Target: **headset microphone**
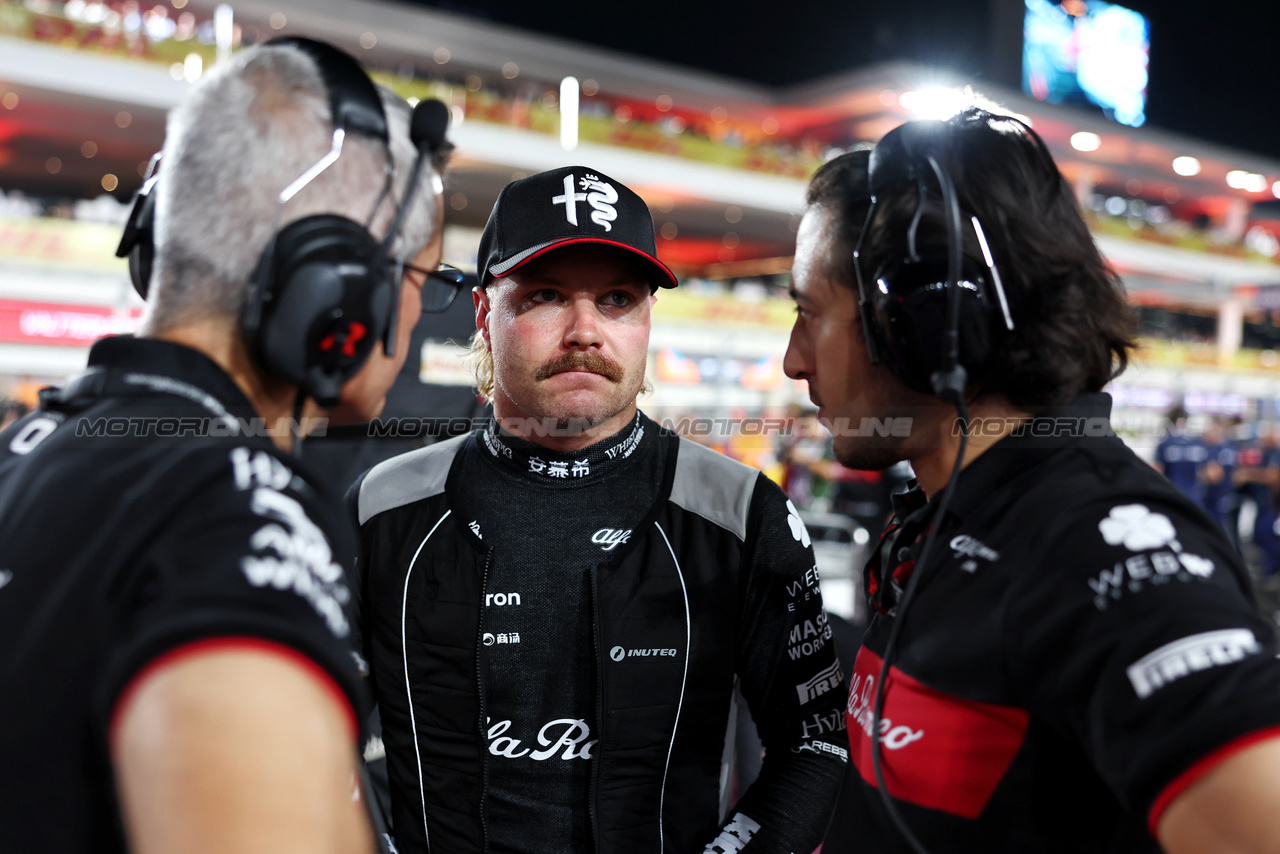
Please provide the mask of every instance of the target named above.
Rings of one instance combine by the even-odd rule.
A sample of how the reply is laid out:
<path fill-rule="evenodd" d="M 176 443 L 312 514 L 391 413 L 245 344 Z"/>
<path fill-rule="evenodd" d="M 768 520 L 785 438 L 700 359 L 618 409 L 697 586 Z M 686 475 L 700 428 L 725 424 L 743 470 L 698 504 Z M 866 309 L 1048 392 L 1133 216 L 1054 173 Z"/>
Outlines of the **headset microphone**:
<path fill-rule="evenodd" d="M 444 145 L 450 117 L 449 108 L 440 101 L 433 99 L 419 102 L 414 108 L 409 127 L 410 138 L 418 152 L 405 193 L 405 197 L 381 247 L 383 255 L 387 256 L 394 239 L 398 235 L 409 210 L 417 189 L 422 169 L 429 157 Z M 395 355 L 395 343 L 399 311 L 400 295 L 403 279 L 403 265 L 406 259 L 400 257 L 392 283 L 393 295 L 383 343 L 385 355 L 390 356 Z M 438 194 L 443 188 L 437 175 L 435 189 Z"/>

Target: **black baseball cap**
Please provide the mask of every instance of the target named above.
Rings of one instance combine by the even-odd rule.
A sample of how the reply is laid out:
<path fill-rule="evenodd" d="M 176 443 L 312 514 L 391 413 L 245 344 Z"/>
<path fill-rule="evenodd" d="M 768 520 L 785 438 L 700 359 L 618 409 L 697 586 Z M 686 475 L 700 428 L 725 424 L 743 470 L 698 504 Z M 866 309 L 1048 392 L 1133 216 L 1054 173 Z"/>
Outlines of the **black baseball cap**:
<path fill-rule="evenodd" d="M 530 261 L 554 249 L 573 244 L 596 244 L 612 246 L 640 257 L 650 269 L 652 286 L 674 288 L 679 284 L 674 274 L 656 256 L 656 239 L 651 215 L 643 199 L 623 184 L 587 167 L 573 166 L 544 172 L 508 184 L 500 193 L 482 234 L 478 255 L 478 273 L 481 285 L 487 285 L 491 278 L 503 278 Z"/>

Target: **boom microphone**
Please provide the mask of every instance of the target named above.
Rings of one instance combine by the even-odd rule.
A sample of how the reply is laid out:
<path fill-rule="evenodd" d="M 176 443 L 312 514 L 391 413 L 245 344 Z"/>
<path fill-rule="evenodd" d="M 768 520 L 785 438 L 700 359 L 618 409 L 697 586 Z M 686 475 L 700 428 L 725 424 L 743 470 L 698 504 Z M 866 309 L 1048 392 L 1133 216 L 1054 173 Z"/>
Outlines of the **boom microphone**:
<path fill-rule="evenodd" d="M 405 193 L 404 199 L 382 245 L 382 253 L 385 258 L 401 228 L 413 201 L 422 169 L 431 154 L 440 149 L 444 144 L 450 116 L 449 108 L 440 100 L 430 99 L 418 102 L 412 113 L 409 130 L 410 138 L 418 151 Z M 398 324 L 400 276 L 398 274 L 394 286 L 394 294 L 384 340 L 384 351 L 387 356 L 394 356 L 396 329 Z M 442 186 L 436 186 L 437 193 L 442 191 Z"/>
<path fill-rule="evenodd" d="M 449 109 L 443 102 L 433 99 L 418 102 L 412 113 L 409 132 L 411 141 L 419 151 L 436 151 L 443 145 L 450 118 Z"/>

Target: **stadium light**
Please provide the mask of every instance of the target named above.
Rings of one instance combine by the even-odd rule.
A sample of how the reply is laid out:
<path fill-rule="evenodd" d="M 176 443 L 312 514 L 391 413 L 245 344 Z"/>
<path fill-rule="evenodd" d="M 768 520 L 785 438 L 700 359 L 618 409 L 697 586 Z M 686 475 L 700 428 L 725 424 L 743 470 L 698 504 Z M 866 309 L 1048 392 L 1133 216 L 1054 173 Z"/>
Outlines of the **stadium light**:
<path fill-rule="evenodd" d="M 1230 188 L 1244 190 L 1248 192 L 1262 192 L 1268 187 L 1264 176 L 1256 173 L 1252 173 L 1242 170 L 1233 170 L 1227 173 L 1226 182 Z"/>
<path fill-rule="evenodd" d="M 919 118 L 944 120 L 958 113 L 971 103 L 971 98 L 967 93 L 961 90 L 942 87 L 931 87 L 923 89 L 904 92 L 898 97 L 901 107 L 913 113 Z"/>
<path fill-rule="evenodd" d="M 225 3 L 219 5 L 215 10 L 215 40 L 217 61 L 221 62 L 230 57 L 233 48 L 234 30 L 234 14 L 231 6 Z"/>
<path fill-rule="evenodd" d="M 1081 131 L 1072 135 L 1070 141 L 1073 148 L 1083 152 L 1090 152 L 1098 150 L 1101 145 L 1101 139 L 1099 135 L 1091 132 Z"/>
<path fill-rule="evenodd" d="M 579 132 L 579 82 L 574 76 L 568 76 L 562 79 L 560 89 L 560 140 L 562 148 L 568 152 L 577 149 Z"/>
<path fill-rule="evenodd" d="M 1190 177 L 1200 174 L 1201 169 L 1201 164 L 1197 158 L 1189 156 L 1179 156 L 1174 159 L 1172 163 L 1172 167 L 1175 173 L 1181 176 Z"/>

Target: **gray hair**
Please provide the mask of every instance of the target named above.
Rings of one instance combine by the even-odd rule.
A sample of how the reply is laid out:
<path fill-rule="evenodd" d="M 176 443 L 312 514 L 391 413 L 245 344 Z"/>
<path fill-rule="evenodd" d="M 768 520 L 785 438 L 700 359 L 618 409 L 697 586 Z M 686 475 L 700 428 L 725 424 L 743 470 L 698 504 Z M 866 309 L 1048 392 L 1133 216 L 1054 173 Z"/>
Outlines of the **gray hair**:
<path fill-rule="evenodd" d="M 274 228 L 314 214 L 338 214 L 365 224 L 377 240 L 386 236 L 407 186 L 418 151 L 409 139 L 410 108 L 399 96 L 378 86 L 388 123 L 394 182 L 385 197 L 388 152 L 379 140 L 360 134 L 348 134 L 340 158 L 286 204 L 277 223 L 278 194 L 330 150 L 333 132 L 329 96 L 315 60 L 295 46 L 276 45 L 250 48 L 211 70 L 170 114 L 156 192 L 156 266 L 144 332 L 154 334 L 197 320 L 238 318 L 256 268 Z M 442 157 L 425 164 L 411 209 L 392 247 L 392 257 L 411 259 L 435 236 Z"/>

